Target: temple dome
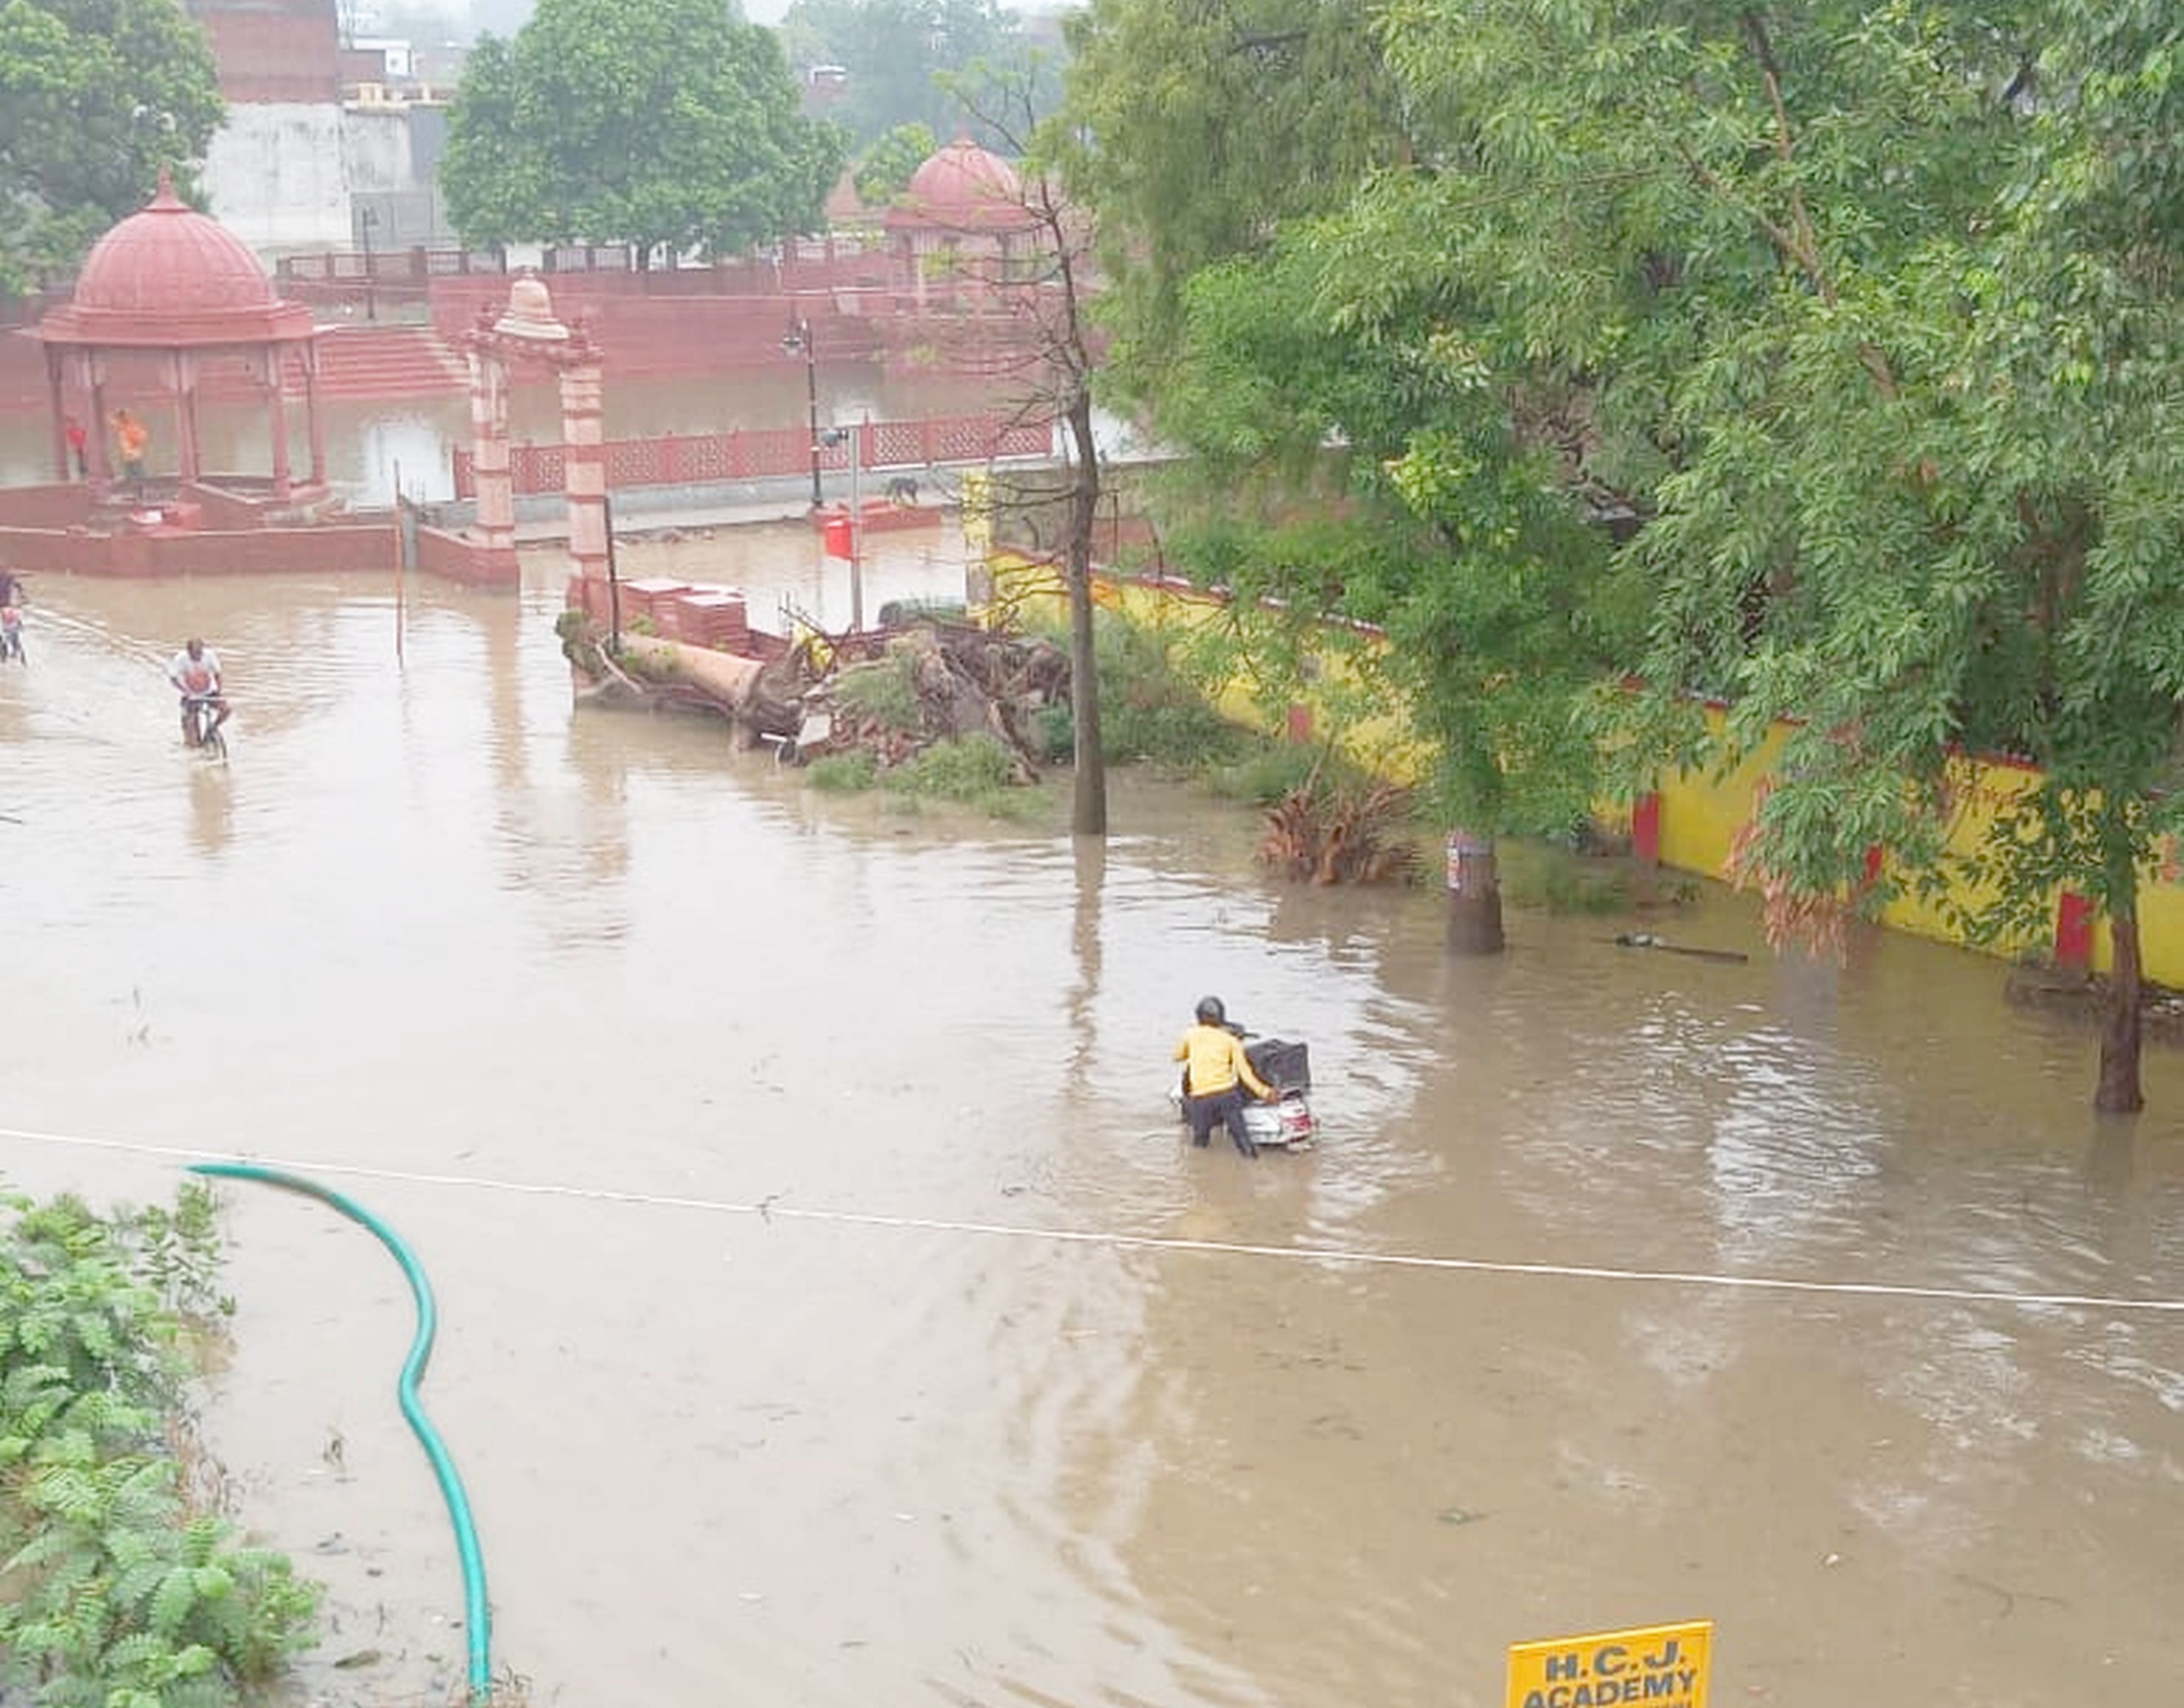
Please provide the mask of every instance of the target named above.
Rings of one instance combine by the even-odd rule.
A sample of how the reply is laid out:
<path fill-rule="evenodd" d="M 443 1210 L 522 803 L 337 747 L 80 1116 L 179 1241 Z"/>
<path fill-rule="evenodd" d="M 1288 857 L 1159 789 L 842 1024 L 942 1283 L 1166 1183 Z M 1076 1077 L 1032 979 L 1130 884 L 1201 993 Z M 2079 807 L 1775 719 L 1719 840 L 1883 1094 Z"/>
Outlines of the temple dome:
<path fill-rule="evenodd" d="M 229 343 L 310 335 L 312 326 L 308 309 L 278 299 L 260 263 L 246 243 L 220 224 L 179 200 L 163 173 L 158 193 L 143 209 L 117 224 L 100 238 L 84 261 L 70 302 L 47 316 L 40 332 L 50 342 L 170 347 Z"/>
<path fill-rule="evenodd" d="M 922 162 L 887 218 L 889 224 L 972 230 L 1022 226 L 1027 222 L 1019 176 L 1011 165 L 966 137 L 961 137 Z"/>

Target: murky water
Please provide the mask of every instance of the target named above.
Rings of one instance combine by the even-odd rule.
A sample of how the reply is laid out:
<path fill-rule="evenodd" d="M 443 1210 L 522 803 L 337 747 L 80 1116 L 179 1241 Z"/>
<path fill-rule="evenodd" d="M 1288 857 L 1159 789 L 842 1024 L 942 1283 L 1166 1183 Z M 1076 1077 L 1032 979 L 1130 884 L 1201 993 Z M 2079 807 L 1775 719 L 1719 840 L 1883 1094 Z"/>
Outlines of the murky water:
<path fill-rule="evenodd" d="M 35 586 L 31 669 L 0 675 L 0 859 L 8 915 L 7 1128 L 361 1169 L 327 1178 L 390 1220 L 430 1266 L 444 1325 L 426 1392 L 476 1501 L 497 1612 L 495 1654 L 545 1703 L 1252 1705 L 1468 1708 L 1499 1704 L 1510 1642 L 1683 1617 L 1718 1621 L 1713 1703 L 2025 1707 L 2159 1699 L 2184 1682 L 2175 1623 L 2184 1555 L 2184 1319 L 2126 1310 L 1379 1264 L 1383 1256 L 2163 1298 L 2184 1294 L 2184 1061 L 2157 1055 L 2137 1126 L 2093 1120 L 2089 1038 L 2005 1009 L 1994 966 L 1909 941 L 1862 941 L 1846 967 L 1709 963 L 1609 947 L 1615 922 L 1513 914 L 1506 957 L 1446 959 L 1434 896 L 1291 890 L 1255 869 L 1246 814 L 1123 775 L 1104 851 L 1045 826 L 1002 829 L 815 796 L 707 723 L 572 712 L 553 635 L 559 572 L 544 559 L 521 599 L 412 585 L 399 664 L 391 589 L 304 580 Z M 230 1190 L 237 1348 L 205 1420 L 248 1522 L 329 1582 L 336 1628 L 306 1677 L 315 1701 L 415 1701 L 460 1677 L 460 1582 L 437 1492 L 391 1398 L 411 1315 L 398 1273 L 364 1233 L 302 1198 Z M 1173 1037 L 1207 989 L 1249 1023 L 1311 1041 L 1323 1147 L 1256 1163 L 1180 1146 L 1159 1097 Z M 225 770 L 181 752 L 154 661 L 195 629 L 223 649 L 239 707 Z M 172 1189 L 171 1158 L 3 1136 L 0 1169 L 20 1185 L 133 1198 Z M 760 614 L 816 567 L 794 533 L 727 546 Z M 1689 942 L 1758 950 L 1748 909 L 1718 894 L 1663 929 Z M 946 581 L 945 550 L 916 540 L 874 572 L 873 600 Z"/>
<path fill-rule="evenodd" d="M 468 396 L 459 389 L 407 401 L 330 399 L 322 407 L 327 477 L 337 493 L 359 507 L 388 505 L 397 486 L 413 502 L 454 497 L 452 450 L 470 446 Z M 801 426 L 811 409 L 801 360 L 785 359 L 777 365 L 673 380 L 609 381 L 604 396 L 605 433 L 618 438 Z M 822 424 L 1008 412 L 1016 401 L 986 382 L 847 361 L 822 364 L 817 402 Z M 270 467 L 270 425 L 264 410 L 242 403 L 213 402 L 202 406 L 198 425 L 206 468 L 265 472 Z M 53 478 L 52 426 L 41 411 L 0 410 L 0 486 L 36 483 Z M 512 443 L 559 444 L 563 437 L 558 393 L 551 382 L 524 375 L 511 389 L 510 431 Z M 171 470 L 175 438 L 170 403 L 155 398 L 137 405 L 153 430 L 153 470 Z M 300 400 L 289 405 L 291 446 L 299 478 L 306 472 L 305 418 Z M 828 498 L 844 498 L 842 476 L 830 476 Z"/>

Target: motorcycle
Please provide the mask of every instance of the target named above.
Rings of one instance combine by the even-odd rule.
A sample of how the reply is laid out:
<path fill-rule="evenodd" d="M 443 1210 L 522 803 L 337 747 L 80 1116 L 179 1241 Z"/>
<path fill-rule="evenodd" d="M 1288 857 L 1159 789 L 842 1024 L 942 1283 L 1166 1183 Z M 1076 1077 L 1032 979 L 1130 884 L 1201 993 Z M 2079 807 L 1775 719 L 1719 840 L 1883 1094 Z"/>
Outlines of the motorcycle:
<path fill-rule="evenodd" d="M 1278 1095 L 1273 1102 L 1247 1098 L 1243 1106 L 1246 1130 L 1258 1147 L 1302 1151 L 1312 1148 L 1318 1127 L 1308 1097 L 1311 1086 L 1307 1047 L 1303 1042 L 1256 1035 L 1231 1023 L 1227 1029 L 1245 1041 L 1245 1053 L 1254 1071 Z M 1187 1119 L 1188 1067 L 1170 1088 L 1168 1097 L 1178 1119 Z"/>

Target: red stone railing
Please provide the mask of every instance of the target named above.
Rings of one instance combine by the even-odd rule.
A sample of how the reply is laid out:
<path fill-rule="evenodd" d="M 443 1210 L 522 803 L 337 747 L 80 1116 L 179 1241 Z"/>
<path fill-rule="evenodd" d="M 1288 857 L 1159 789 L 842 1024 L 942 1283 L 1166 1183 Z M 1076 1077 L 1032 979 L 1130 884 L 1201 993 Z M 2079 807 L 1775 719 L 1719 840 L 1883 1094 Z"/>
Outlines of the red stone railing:
<path fill-rule="evenodd" d="M 608 441 L 605 477 L 609 490 L 704 484 L 808 474 L 811 466 L 811 436 L 801 427 Z M 1043 457 L 1051 454 L 1051 430 L 1045 423 L 1017 424 L 994 415 L 865 422 L 857 428 L 856 465 L 868 475 L 935 466 L 975 465 L 1003 457 Z M 519 494 L 560 492 L 566 483 L 564 448 L 557 444 L 514 444 L 510 450 L 513 489 Z M 474 453 L 460 448 L 454 451 L 454 486 L 459 500 L 476 496 Z M 822 471 L 845 475 L 852 467 L 851 449 L 846 443 L 821 448 Z"/>

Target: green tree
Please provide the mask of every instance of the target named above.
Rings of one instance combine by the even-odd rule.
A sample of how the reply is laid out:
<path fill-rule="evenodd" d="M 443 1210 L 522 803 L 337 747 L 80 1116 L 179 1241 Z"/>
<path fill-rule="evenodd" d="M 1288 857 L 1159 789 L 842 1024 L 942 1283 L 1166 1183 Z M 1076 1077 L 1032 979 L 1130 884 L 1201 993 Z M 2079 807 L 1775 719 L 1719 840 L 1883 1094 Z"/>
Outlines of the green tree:
<path fill-rule="evenodd" d="M 627 243 L 637 247 L 642 266 L 663 246 L 671 260 L 694 247 L 727 255 L 788 233 L 814 229 L 842 161 L 842 139 L 832 128 L 805 120 L 774 35 L 716 0 L 545 0 L 511 43 L 482 42 L 450 110 L 448 148 L 440 173 L 451 216 L 468 243 L 497 244 L 516 241 Z"/>
<path fill-rule="evenodd" d="M 2095 1101 L 2109 1112 L 2140 1108 L 2138 891 L 2161 839 L 2184 828 L 2184 504 L 2175 476 L 2184 462 L 2184 363 L 2175 341 L 2176 282 L 2184 262 L 2184 176 L 2175 163 L 2184 40 L 2174 15 L 2126 3 L 2047 21 L 2041 55 L 1994 67 L 1982 86 L 1957 72 L 1932 92 L 1953 103 L 1985 99 L 1993 185 L 1966 218 L 1930 221 L 1917 243 L 1876 260 L 1829 249 L 1832 289 L 1780 305 L 1763 371 L 1736 344 L 1678 397 L 1685 419 L 1706 423 L 1690 464 L 1663 492 L 1664 516 L 1651 542 L 1676 622 L 1658 639 L 1654 668 L 1692 670 L 1729 681 L 1749 724 L 1770 712 L 1804 715 L 1746 846 L 1746 862 L 1782 909 L 1819 918 L 1848 903 L 1878 904 L 1901 885 L 1958 874 L 1981 886 L 1966 922 L 1986 935 L 2040 932 L 2065 887 L 2098 901 L 2109 924 L 2114 959 Z M 1969 857 L 1947 851 L 1953 746 L 2022 754 L 2043 773 Z M 1749 616 L 1741 632 L 1695 617 L 1741 590 Z M 1894 854 L 1897 868 L 1866 885 L 1862 862 L 1875 846 Z"/>
<path fill-rule="evenodd" d="M 2041 924 L 2065 885 L 2098 901 L 2111 923 L 2116 970 L 2095 1097 L 2105 1110 L 2139 1107 L 2137 888 L 2159 838 L 2176 829 L 2184 514 L 2173 491 L 2178 206 L 2173 147 L 2178 25 L 2147 7 L 2108 5 L 2069 20 L 2008 6 L 1570 8 L 1520 0 L 1504 5 L 1422 5 L 1393 14 L 1386 45 L 1419 111 L 1449 116 L 1445 217 L 1422 221 L 1449 276 L 1496 294 L 1529 371 L 1580 382 L 1589 421 L 1571 465 L 1628 488 L 1652 519 L 1634 544 L 1653 607 L 1632 757 L 1708 763 L 1747 751 L 1776 720 L 1793 720 L 1773 780 L 1739 846 L 1736 871 L 1763 890 L 1777 933 L 1827 935 L 1847 914 L 1968 877 L 1965 924 L 1993 937 Z M 2045 774 L 1969 856 L 1951 851 L 1953 757 L 1965 748 L 2020 753 Z M 1697 689 L 1730 701 L 1726 731 L 1710 736 L 1685 695 Z"/>
<path fill-rule="evenodd" d="M 936 152 L 939 145 L 932 129 L 920 122 L 897 126 L 869 148 L 855 169 L 855 184 L 859 198 L 869 207 L 883 207 L 902 193 L 919 166 Z"/>
<path fill-rule="evenodd" d="M 1201 268 L 1270 247 L 1285 222 L 1344 206 L 1370 172 L 1407 158 L 1410 144 L 1400 91 L 1384 61 L 1368 0 L 1236 0 L 1218 6 L 1178 6 L 1170 0 L 1098 0 L 1069 19 L 1066 117 L 1089 141 L 1072 185 L 1098 212 L 1106 286 L 1100 314 L 1112 335 L 1106 384 L 1119 401 L 1156 402 L 1176 354 L 1184 282 Z"/>
<path fill-rule="evenodd" d="M 1090 223 L 1065 187 L 1083 157 L 1077 135 L 1055 116 L 1042 116 L 1042 78 L 1035 63 L 980 67 L 954 85 L 968 109 L 1017 161 L 1018 191 L 1008 230 L 965 232 L 954 264 L 988 304 L 1006 310 L 1012 323 L 1011 342 L 1027 353 L 1014 405 L 1018 420 L 1061 423 L 1066 440 L 1060 486 L 1032 501 L 1059 511 L 1061 566 L 1069 615 L 1073 762 L 1072 834 L 1104 838 L 1108 823 L 1092 577 L 1092 546 L 1101 488 L 1101 463 L 1095 432 L 1093 396 L 1099 356 L 1091 313 L 1095 273 Z"/>
<path fill-rule="evenodd" d="M 0 290 L 20 292 L 70 275 L 95 238 L 149 199 L 163 166 L 186 184 L 224 115 L 214 65 L 203 33 L 170 0 L 8 0 L 0 8 Z"/>
<path fill-rule="evenodd" d="M 868 147 L 905 125 L 922 125 L 938 136 L 950 136 L 975 120 L 944 82 L 982 64 L 1020 68 L 1027 63 L 1017 16 L 994 0 L 794 0 L 783 20 L 780 34 L 791 64 L 801 71 L 817 64 L 838 64 L 848 72 L 847 91 L 833 114 L 849 130 L 854 146 Z M 999 141 L 989 131 L 983 141 Z"/>

